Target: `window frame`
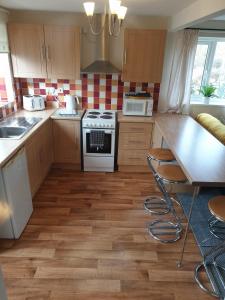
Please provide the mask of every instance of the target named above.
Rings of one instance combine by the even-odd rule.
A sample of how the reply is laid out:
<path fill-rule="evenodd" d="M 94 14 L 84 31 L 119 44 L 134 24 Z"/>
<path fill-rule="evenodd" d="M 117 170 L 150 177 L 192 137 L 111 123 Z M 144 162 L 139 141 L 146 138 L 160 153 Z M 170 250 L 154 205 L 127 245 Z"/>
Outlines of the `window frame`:
<path fill-rule="evenodd" d="M 0 52 L 0 54 L 5 54 L 7 58 L 9 67 L 10 83 L 9 83 L 6 83 L 7 95 L 9 95 L 7 101 L 1 101 L 0 99 L 0 107 L 4 107 L 6 105 L 10 103 L 13 103 L 16 99 L 15 88 L 14 83 L 14 79 L 12 67 L 11 57 L 9 52 Z M 9 84 L 10 84 L 10 88 L 9 85 Z"/>
<path fill-rule="evenodd" d="M 225 37 L 205 37 L 207 36 L 201 37 L 201 35 L 198 39 L 198 44 L 196 45 L 206 45 L 208 46 L 207 53 L 205 61 L 203 73 L 200 87 L 204 86 L 209 84 L 210 77 L 212 69 L 214 59 L 216 50 L 217 42 L 225 42 Z M 195 95 L 191 94 L 190 100 L 190 104 L 205 104 L 204 102 L 204 98 L 201 94 L 197 95 Z M 218 98 L 218 102 L 214 100 L 212 100 L 215 105 L 219 104 L 224 105 L 225 105 L 225 95 L 224 98 Z"/>

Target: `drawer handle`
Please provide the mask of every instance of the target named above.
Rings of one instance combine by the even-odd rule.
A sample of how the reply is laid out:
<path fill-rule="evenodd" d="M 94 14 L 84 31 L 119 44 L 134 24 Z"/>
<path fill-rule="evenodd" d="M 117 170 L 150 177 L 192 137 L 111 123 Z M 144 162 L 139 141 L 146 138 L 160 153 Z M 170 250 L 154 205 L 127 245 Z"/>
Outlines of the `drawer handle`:
<path fill-rule="evenodd" d="M 134 143 L 139 144 L 143 142 L 143 141 L 129 140 L 128 143 Z"/>
<path fill-rule="evenodd" d="M 146 131 L 144 129 L 138 128 L 130 128 L 130 131 L 128 132 L 133 131 L 140 133 L 144 133 Z"/>

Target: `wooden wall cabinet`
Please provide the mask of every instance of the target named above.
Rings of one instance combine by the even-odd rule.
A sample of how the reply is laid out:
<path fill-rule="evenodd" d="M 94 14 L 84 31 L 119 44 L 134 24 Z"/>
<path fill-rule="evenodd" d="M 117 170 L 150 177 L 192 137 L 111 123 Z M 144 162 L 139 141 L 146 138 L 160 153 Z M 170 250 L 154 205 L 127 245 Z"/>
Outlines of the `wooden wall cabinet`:
<path fill-rule="evenodd" d="M 80 168 L 81 163 L 80 142 L 80 121 L 72 120 L 53 120 L 53 127 L 54 149 L 54 161 L 55 163 L 64 164 L 70 163 L 71 164 L 78 165 Z"/>
<path fill-rule="evenodd" d="M 164 53 L 166 34 L 165 30 L 136 29 L 135 29 L 125 29 L 124 36 L 124 55 L 122 77 L 122 81 L 145 82 L 160 83 L 161 81 L 163 65 Z"/>
<path fill-rule="evenodd" d="M 11 24 L 11 22 L 8 26 L 9 38 L 12 60 L 14 75 L 15 77 L 36 78 L 47 78 L 47 70 L 45 56 L 45 47 L 44 40 L 43 25 L 25 24 Z"/>
<path fill-rule="evenodd" d="M 9 23 L 8 28 L 14 75 L 15 77 L 30 78 L 55 78 L 78 79 L 80 76 L 80 29 L 70 26 L 46 25 L 22 24 Z"/>
<path fill-rule="evenodd" d="M 119 170 L 126 169 L 125 167 L 136 166 L 138 171 L 140 167 L 146 167 L 147 165 L 146 158 L 148 151 L 151 146 L 152 138 L 152 133 L 153 125 L 150 123 L 120 123 L 119 132 L 119 139 L 118 158 L 118 162 Z"/>
<path fill-rule="evenodd" d="M 41 126 L 28 140 L 25 145 L 27 157 L 28 168 L 30 184 L 32 196 L 34 196 L 47 174 L 50 168 L 53 161 L 53 150 L 52 143 L 53 145 L 52 132 L 52 124 L 51 120 L 49 120 Z"/>

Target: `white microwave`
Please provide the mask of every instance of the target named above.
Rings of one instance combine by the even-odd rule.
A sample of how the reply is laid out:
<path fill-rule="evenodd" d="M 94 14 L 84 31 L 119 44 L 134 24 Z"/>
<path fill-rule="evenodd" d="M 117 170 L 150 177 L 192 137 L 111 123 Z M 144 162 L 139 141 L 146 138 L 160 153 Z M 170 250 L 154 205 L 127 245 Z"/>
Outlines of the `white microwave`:
<path fill-rule="evenodd" d="M 125 94 L 125 96 L 123 102 L 123 115 L 132 116 L 152 116 L 153 108 L 153 99 L 149 93 L 143 93 L 139 92 L 141 93 L 131 93 Z"/>

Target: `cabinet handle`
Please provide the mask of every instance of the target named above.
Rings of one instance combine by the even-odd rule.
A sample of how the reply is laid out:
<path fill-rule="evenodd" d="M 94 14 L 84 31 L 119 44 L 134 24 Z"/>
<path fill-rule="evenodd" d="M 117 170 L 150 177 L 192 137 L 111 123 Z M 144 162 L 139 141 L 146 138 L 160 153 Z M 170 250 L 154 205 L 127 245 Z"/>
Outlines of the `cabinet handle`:
<path fill-rule="evenodd" d="M 144 133 L 144 130 L 140 128 L 135 127 L 137 128 L 134 127 L 129 129 L 131 130 L 129 131 L 135 131 L 135 133 Z"/>
<path fill-rule="evenodd" d="M 44 60 L 46 59 L 46 50 L 44 45 L 42 45 L 41 50 L 41 59 Z"/>
<path fill-rule="evenodd" d="M 135 144 L 139 144 L 143 142 L 143 141 L 129 140 L 128 143 Z"/>
<path fill-rule="evenodd" d="M 50 60 L 50 47 L 48 46 L 46 46 L 46 54 L 47 60 Z"/>

